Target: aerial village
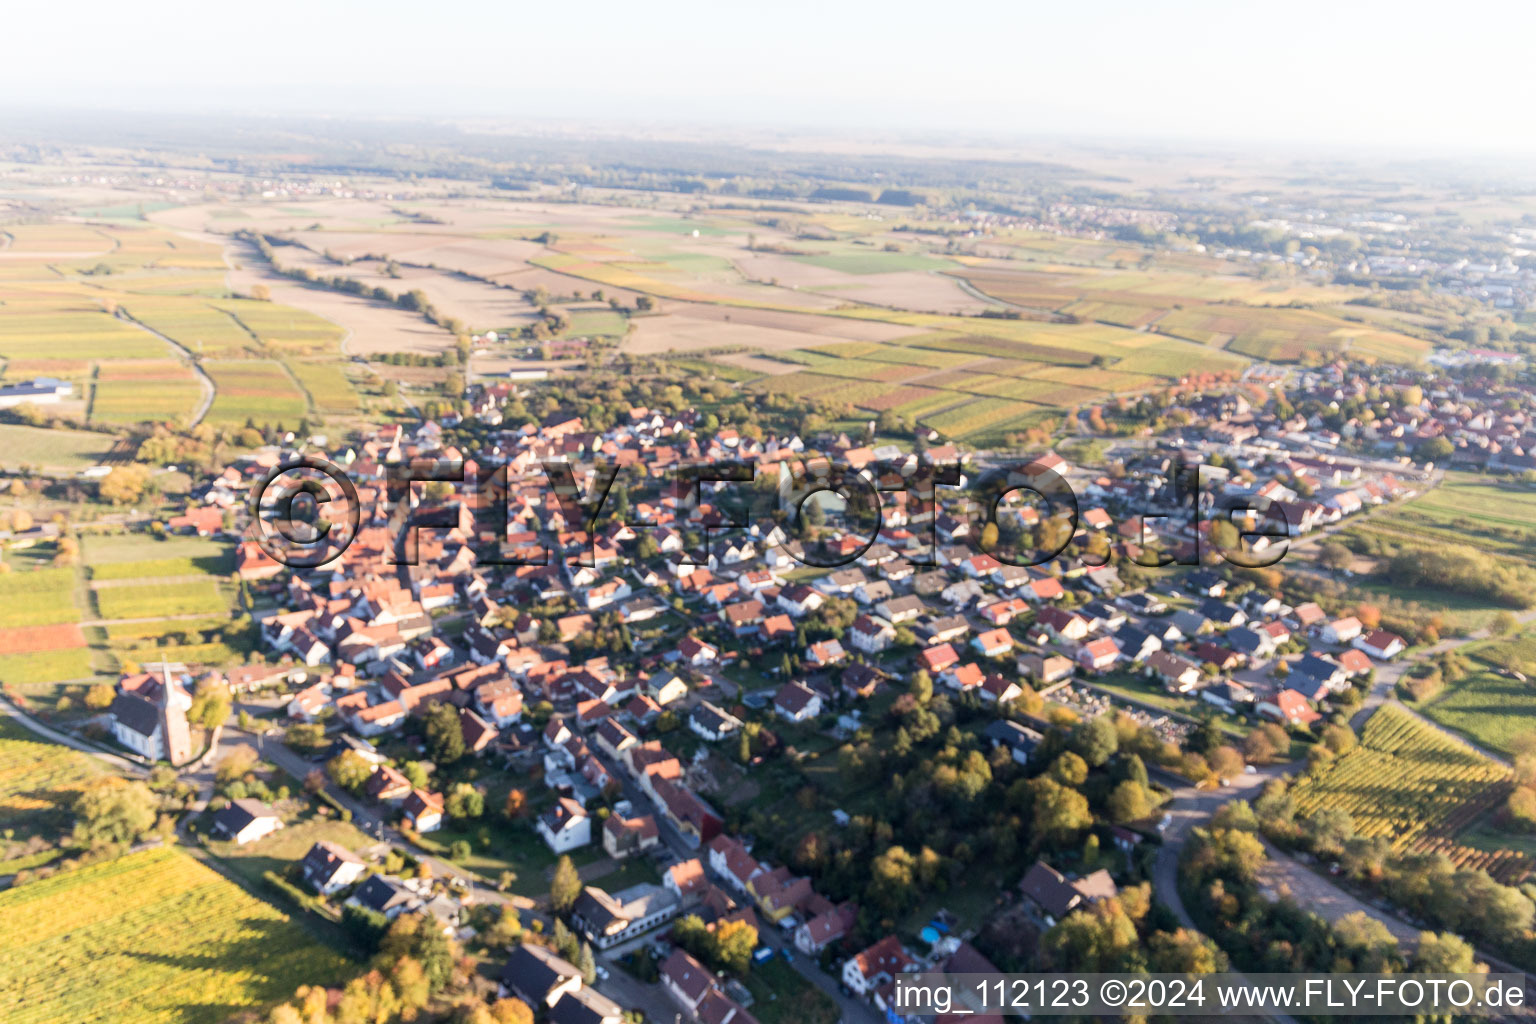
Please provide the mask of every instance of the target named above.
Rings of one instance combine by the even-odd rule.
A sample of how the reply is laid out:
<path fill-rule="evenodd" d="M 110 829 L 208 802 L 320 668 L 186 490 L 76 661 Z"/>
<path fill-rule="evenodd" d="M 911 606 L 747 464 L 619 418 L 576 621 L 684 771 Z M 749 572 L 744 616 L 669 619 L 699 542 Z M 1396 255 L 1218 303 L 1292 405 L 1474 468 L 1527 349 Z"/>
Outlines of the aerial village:
<path fill-rule="evenodd" d="M 751 437 L 687 411 L 633 408 L 600 433 L 567 411 L 514 427 L 500 413 L 520 384 L 475 385 L 462 418 L 393 425 L 350 438 L 302 439 L 244 456 L 198 487 L 170 532 L 220 535 L 238 518 L 237 569 L 265 657 L 216 675 L 243 707 L 267 710 L 267 749 L 323 773 L 313 791 L 381 839 L 374 856 L 316 842 L 290 874 L 319 904 L 382 915 L 423 914 L 455 934 L 472 927 L 469 905 L 512 900 L 489 872 L 459 871 L 473 838 L 446 856 L 435 836 L 473 837 L 476 818 L 504 818 L 548 850 L 529 862 L 616 866 L 608 886 L 556 876 L 549 896 L 513 900 L 542 931 L 511 944 L 498 984 L 557 1024 L 616 1024 L 629 1009 L 716 1024 L 756 1021 L 740 963 L 783 962 L 852 1015 L 860 1006 L 898 1020 L 889 998 L 894 977 L 912 970 L 982 971 L 1019 964 L 999 930 L 1037 935 L 1072 913 L 1151 880 L 1147 851 L 1161 840 L 1160 798 L 1170 777 L 1217 787 L 1313 738 L 1335 710 L 1352 708 L 1413 641 L 1367 613 L 1289 597 L 1272 577 L 1278 559 L 1247 567 L 1224 551 L 1292 558 L 1301 582 L 1350 570 L 1306 554 L 1338 527 L 1432 487 L 1437 463 L 1522 472 L 1536 469 L 1536 428 L 1497 389 L 1450 378 L 1414 384 L 1411 399 L 1362 417 L 1386 382 L 1343 362 L 1306 371 L 1282 408 L 1232 389 L 1179 396 L 1156 411 L 1180 426 L 1146 439 L 1136 401 L 1093 415 L 1109 433 L 1086 466 L 1047 451 L 1017 466 L 928 437 L 917 451 L 838 435 Z M 1069 750 L 1120 781 L 1100 812 L 1054 836 L 1023 827 L 1021 838 L 927 845 L 902 877 L 887 824 L 864 795 L 891 785 L 913 802 L 976 778 L 972 800 L 1059 763 Z M 254 490 L 296 454 L 326 457 L 355 483 L 358 516 L 349 544 L 315 568 L 292 568 L 266 550 L 245 518 Z M 143 759 L 183 764 L 194 754 L 186 712 L 206 676 L 196 665 L 160 664 L 123 676 L 109 710 L 114 740 Z M 1027 501 L 1000 502 L 991 520 L 964 488 L 1000 471 L 1012 488 L 1064 481 L 1078 502 L 1075 519 Z M 216 800 L 215 832 L 232 844 L 259 842 L 285 824 L 270 800 L 244 795 Z M 826 463 L 847 469 L 875 499 L 797 507 L 804 477 Z M 464 480 L 390 483 L 392 465 L 462 465 Z M 964 858 L 972 857 L 984 898 L 956 907 Z M 1101 720 L 1120 751 L 1090 756 L 1079 737 Z M 1005 556 L 1009 538 L 1056 550 L 1036 565 Z M 919 486 L 925 467 L 954 467 L 953 483 Z M 682 470 L 729 465 L 752 466 L 750 477 Z M 485 447 L 469 451 L 456 440 L 471 423 Z M 1224 498 L 1248 510 L 1224 523 Z"/>

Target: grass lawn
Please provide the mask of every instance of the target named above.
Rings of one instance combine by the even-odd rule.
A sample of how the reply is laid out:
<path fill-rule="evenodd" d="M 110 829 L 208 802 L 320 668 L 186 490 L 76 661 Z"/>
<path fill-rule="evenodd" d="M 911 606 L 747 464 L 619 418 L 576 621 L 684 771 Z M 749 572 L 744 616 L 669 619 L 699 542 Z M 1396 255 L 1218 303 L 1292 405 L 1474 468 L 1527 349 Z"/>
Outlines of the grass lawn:
<path fill-rule="evenodd" d="M 660 884 L 661 876 L 650 857 L 642 854 L 630 857 L 619 862 L 616 870 L 608 874 L 592 879 L 590 883 L 611 892 L 642 883 Z"/>
<path fill-rule="evenodd" d="M 627 320 L 622 314 L 608 309 L 575 309 L 570 313 L 570 325 L 564 335 L 573 337 L 582 336 L 623 336 L 626 330 Z"/>
<path fill-rule="evenodd" d="M 778 956 L 764 964 L 755 965 L 744 980 L 755 1001 L 749 1012 L 763 1024 L 835 1024 L 839 1016 L 837 1004 L 826 994 L 804 978 L 788 963 Z"/>
<path fill-rule="evenodd" d="M 899 930 L 914 940 L 923 928 L 941 910 L 947 910 L 959 920 L 957 931 L 978 929 L 996 905 L 1000 892 L 996 878 L 968 878 L 949 891 L 930 894 L 898 923 Z"/>
<path fill-rule="evenodd" d="M 1507 754 L 1511 753 L 1510 742 L 1521 734 L 1536 731 L 1536 687 L 1490 670 L 1471 672 L 1464 680 L 1447 688 L 1436 700 L 1417 706 L 1417 710 L 1438 723 L 1463 734 L 1476 743 Z"/>
<path fill-rule="evenodd" d="M 99 463 L 115 444 L 116 438 L 110 434 L 59 429 L 45 429 L 6 424 L 0 426 L 0 467 L 11 471 L 23 465 L 76 470 Z"/>
<path fill-rule="evenodd" d="M 447 858 L 452 843 L 461 840 L 469 843 L 472 851 L 469 857 L 454 863 L 493 882 L 506 870 L 517 875 L 509 891 L 534 899 L 547 897 L 551 873 L 558 859 L 535 830 L 536 811 L 531 811 L 516 822 L 507 823 L 494 812 L 500 805 L 487 796 L 487 815 L 480 820 L 459 824 L 450 820 L 440 829 L 420 837 L 420 845 L 430 853 Z M 575 851 L 570 856 L 578 868 L 606 857 L 599 840 L 590 845 Z"/>
<path fill-rule="evenodd" d="M 262 873 L 270 870 L 281 875 L 292 864 L 302 859 L 314 843 L 324 840 L 334 842 L 355 852 L 374 845 L 377 841 L 352 825 L 335 819 L 310 816 L 295 822 L 256 842 L 241 846 L 228 842 L 211 842 L 208 848 L 223 860 L 229 868 L 256 885 L 263 885 Z"/>

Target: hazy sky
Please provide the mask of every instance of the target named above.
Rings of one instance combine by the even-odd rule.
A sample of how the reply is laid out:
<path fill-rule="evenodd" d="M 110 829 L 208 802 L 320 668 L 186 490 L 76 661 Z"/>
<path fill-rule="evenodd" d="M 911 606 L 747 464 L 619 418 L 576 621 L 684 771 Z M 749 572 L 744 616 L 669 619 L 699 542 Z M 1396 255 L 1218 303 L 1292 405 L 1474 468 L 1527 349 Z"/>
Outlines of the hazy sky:
<path fill-rule="evenodd" d="M 996 133 L 1384 144 L 1448 156 L 1476 150 L 1536 150 L 1536 74 L 1531 71 L 1536 5 L 1528 2 L 1248 2 L 1244 0 L 1080 3 L 813 3 L 591 2 L 579 4 L 286 0 L 241 4 L 72 0 L 68 3 L 13 5 L 6 14 L 7 45 L 0 63 L 0 105 L 434 115 L 497 114 L 517 119 L 574 117 L 899 130 L 945 128 Z"/>

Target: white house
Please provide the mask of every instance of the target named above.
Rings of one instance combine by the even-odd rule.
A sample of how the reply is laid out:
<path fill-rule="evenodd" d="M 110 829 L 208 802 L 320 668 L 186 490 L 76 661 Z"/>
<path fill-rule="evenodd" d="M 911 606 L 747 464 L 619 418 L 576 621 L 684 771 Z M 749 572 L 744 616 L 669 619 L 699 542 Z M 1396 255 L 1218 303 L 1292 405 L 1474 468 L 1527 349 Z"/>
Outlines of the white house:
<path fill-rule="evenodd" d="M 233 801 L 216 815 L 213 824 L 213 831 L 238 845 L 244 845 L 258 840 L 283 827 L 281 819 L 271 808 L 257 800 L 244 798 Z"/>
<path fill-rule="evenodd" d="M 893 980 L 898 974 L 915 970 L 920 966 L 905 950 L 896 936 L 890 935 L 846 961 L 842 973 L 842 982 L 859 997 L 867 997 L 870 993 Z"/>
<path fill-rule="evenodd" d="M 801 722 L 813 719 L 820 715 L 822 708 L 822 699 L 818 693 L 800 681 L 793 681 L 786 684 L 779 690 L 774 699 L 774 710 L 780 717 L 793 722 Z"/>
<path fill-rule="evenodd" d="M 591 841 L 591 819 L 581 805 L 571 798 L 563 797 L 554 806 L 539 817 L 537 827 L 538 831 L 553 852 L 560 854 L 588 845 Z"/>
<path fill-rule="evenodd" d="M 851 646 L 856 650 L 869 654 L 877 654 L 887 649 L 895 641 L 895 630 L 891 623 L 881 618 L 861 614 L 855 621 L 848 635 Z"/>
<path fill-rule="evenodd" d="M 1405 643 L 1402 637 L 1387 630 L 1377 629 L 1369 633 L 1355 638 L 1351 645 L 1378 660 L 1389 660 L 1405 650 Z"/>
<path fill-rule="evenodd" d="M 312 846 L 301 863 L 301 873 L 305 882 L 316 891 L 324 895 L 330 895 L 358 881 L 366 871 L 366 863 L 351 851 L 331 841 L 321 840 Z"/>

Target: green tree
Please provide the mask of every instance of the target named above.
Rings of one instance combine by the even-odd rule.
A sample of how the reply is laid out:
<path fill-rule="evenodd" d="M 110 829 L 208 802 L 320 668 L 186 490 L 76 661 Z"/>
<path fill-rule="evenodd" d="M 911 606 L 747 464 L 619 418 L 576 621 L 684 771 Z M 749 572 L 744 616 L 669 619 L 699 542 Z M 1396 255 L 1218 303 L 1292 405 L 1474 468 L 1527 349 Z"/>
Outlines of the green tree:
<path fill-rule="evenodd" d="M 595 959 L 590 943 L 582 942 L 575 965 L 580 972 L 584 983 L 588 985 L 596 984 L 597 976 Z"/>
<path fill-rule="evenodd" d="M 1102 766 L 1118 751 L 1119 741 L 1118 732 L 1114 723 L 1107 715 L 1100 715 L 1085 720 L 1072 730 L 1068 745 L 1092 767 Z"/>
<path fill-rule="evenodd" d="M 373 773 L 373 765 L 355 751 L 347 750 L 331 759 L 327 764 L 327 773 L 338 786 L 347 791 L 355 794 L 359 792 Z"/>
<path fill-rule="evenodd" d="M 109 844 L 124 844 L 132 841 L 155 825 L 159 801 L 145 783 L 107 776 L 87 784 L 73 803 L 77 819 L 74 831 L 75 840 L 82 845 L 93 847 Z"/>
<path fill-rule="evenodd" d="M 414 788 L 421 789 L 427 789 L 430 781 L 426 766 L 421 761 L 410 761 L 404 763 L 401 768 L 401 773 Z"/>
<path fill-rule="evenodd" d="M 1061 847 L 1075 844 L 1078 834 L 1094 823 L 1087 798 L 1074 789 L 1063 786 L 1048 777 L 1043 776 L 1032 780 L 1028 784 L 1032 793 L 1033 818 L 1030 825 L 1032 842 L 1036 845 L 1049 845 Z"/>
<path fill-rule="evenodd" d="M 575 866 L 569 856 L 562 855 L 557 863 L 551 883 L 550 896 L 551 908 L 558 914 L 565 914 L 571 909 L 582 890 L 582 882 Z"/>
<path fill-rule="evenodd" d="M 920 669 L 912 676 L 909 686 L 909 693 L 921 704 L 926 704 L 931 700 L 934 690 L 932 679 L 926 670 Z"/>
<path fill-rule="evenodd" d="M 447 796 L 445 808 L 450 817 L 459 820 L 466 820 L 478 818 L 484 813 L 484 794 L 472 784 L 462 782 L 454 785 Z"/>
<path fill-rule="evenodd" d="M 205 679 L 198 687 L 188 711 L 188 720 L 210 730 L 224 722 L 229 716 L 234 701 L 227 686 L 213 679 Z"/>
<path fill-rule="evenodd" d="M 1117 784 L 1110 794 L 1107 804 L 1107 809 L 1110 816 L 1116 823 L 1123 823 L 1145 819 L 1151 815 L 1154 809 L 1154 804 L 1146 787 L 1127 779 Z"/>
<path fill-rule="evenodd" d="M 466 747 L 457 709 L 447 702 L 434 702 L 425 715 L 423 730 L 428 752 L 437 765 L 442 766 L 454 763 L 465 755 Z"/>

